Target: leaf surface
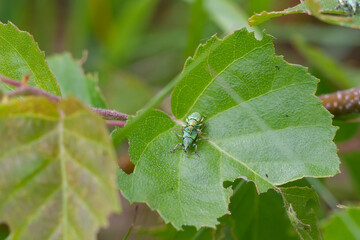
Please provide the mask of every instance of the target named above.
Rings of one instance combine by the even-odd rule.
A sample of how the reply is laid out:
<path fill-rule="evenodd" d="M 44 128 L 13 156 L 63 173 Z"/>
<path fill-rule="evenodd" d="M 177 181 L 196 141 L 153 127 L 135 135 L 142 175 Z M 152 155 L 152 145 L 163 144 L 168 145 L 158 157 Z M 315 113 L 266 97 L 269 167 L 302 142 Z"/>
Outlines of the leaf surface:
<path fill-rule="evenodd" d="M 179 228 L 183 225 L 206 226 L 213 227 L 218 223 L 216 219 L 228 212 L 229 199 L 232 193 L 231 188 L 223 188 L 224 181 L 233 181 L 240 177 L 254 182 L 259 193 L 264 192 L 281 184 L 307 176 L 313 177 L 332 176 L 338 172 L 339 163 L 335 146 L 332 141 L 336 129 L 331 126 L 331 116 L 321 105 L 321 101 L 314 96 L 317 81 L 302 67 L 288 64 L 280 57 L 275 56 L 271 36 L 266 35 L 261 41 L 256 40 L 252 34 L 243 29 L 235 32 L 223 40 L 213 37 L 206 44 L 199 47 L 194 57 L 187 61 L 179 82 L 173 91 L 171 103 L 174 116 L 181 121 L 192 112 L 199 112 L 205 116 L 206 136 L 209 140 L 197 142 L 200 157 L 180 151 L 169 153 L 180 140 L 174 133 L 181 131 L 174 129 L 175 123 L 163 113 L 158 111 L 147 113 L 137 123 L 136 127 L 128 134 L 131 160 L 136 166 L 134 172 L 128 176 L 119 169 L 118 180 L 119 186 L 125 197 L 131 201 L 146 202 L 152 209 L 156 209 L 164 219 Z M 135 116 L 127 124 L 137 121 Z"/>
<path fill-rule="evenodd" d="M 0 75 L 14 79 L 21 80 L 25 75 L 30 74 L 29 84 L 42 89 L 48 92 L 56 95 L 60 95 L 60 90 L 55 78 L 48 65 L 45 60 L 45 56 L 43 52 L 41 52 L 37 44 L 29 33 L 21 31 L 14 25 L 12 23 L 4 24 L 0 22 Z M 0 83 L 0 87 L 4 90 L 10 90 L 14 88 Z"/>
<path fill-rule="evenodd" d="M 96 239 L 97 228 L 107 223 L 107 216 L 112 212 L 118 209 L 118 204 L 115 184 L 116 162 L 104 121 L 77 101 L 73 99 L 65 100 L 58 103 L 50 102 L 43 98 L 32 97 L 14 100 L 0 106 L 0 219 L 8 223 L 11 229 L 12 239 L 36 240 L 41 239 Z"/>

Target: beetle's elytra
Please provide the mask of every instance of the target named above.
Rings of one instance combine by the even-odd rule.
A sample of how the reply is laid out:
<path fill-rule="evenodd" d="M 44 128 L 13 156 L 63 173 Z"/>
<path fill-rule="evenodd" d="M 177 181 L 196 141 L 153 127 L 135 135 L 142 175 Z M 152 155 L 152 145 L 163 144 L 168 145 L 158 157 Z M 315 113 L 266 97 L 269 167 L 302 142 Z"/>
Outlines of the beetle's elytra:
<path fill-rule="evenodd" d="M 183 142 L 176 145 L 173 150 L 169 151 L 172 153 L 176 151 L 177 150 L 184 150 L 184 152 L 189 152 L 189 147 L 194 147 L 195 149 L 195 153 L 198 157 L 199 155 L 197 152 L 197 147 L 196 142 L 200 140 L 204 140 L 206 139 L 201 139 L 198 137 L 202 134 L 203 134 L 202 130 L 205 126 L 203 123 L 204 117 L 202 117 L 200 113 L 196 112 L 194 112 L 187 117 L 185 125 L 183 125 L 182 130 L 182 136 L 177 133 L 175 134 L 178 136 L 183 140 Z M 184 148 L 178 148 L 178 146 L 182 146 Z"/>

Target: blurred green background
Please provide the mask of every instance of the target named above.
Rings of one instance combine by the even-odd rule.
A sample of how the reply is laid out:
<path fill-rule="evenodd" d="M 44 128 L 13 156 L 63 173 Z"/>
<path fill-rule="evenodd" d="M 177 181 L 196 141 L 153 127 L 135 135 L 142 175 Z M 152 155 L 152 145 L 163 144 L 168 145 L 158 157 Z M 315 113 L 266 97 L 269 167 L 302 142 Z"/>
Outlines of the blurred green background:
<path fill-rule="evenodd" d="M 257 37 L 261 38 L 263 32 L 275 36 L 275 51 L 289 62 L 308 66 L 310 72 L 321 80 L 318 90 L 319 94 L 360 86 L 360 31 L 327 24 L 304 14 L 286 16 L 274 19 L 254 28 L 248 27 L 247 19 L 255 12 L 279 10 L 296 5 L 300 1 L 251 0 L 90 0 L 0 0 L 0 21 L 4 23 L 11 21 L 20 29 L 31 33 L 47 57 L 54 59 L 53 55 L 66 52 L 83 63 L 84 72 L 94 72 L 98 74 L 99 83 L 108 107 L 129 114 L 134 114 L 159 90 L 180 72 L 186 59 L 193 55 L 198 45 L 205 42 L 214 34 L 223 37 L 235 30 L 243 27 L 255 32 Z M 341 126 L 336 138 L 344 162 L 341 175 L 326 181 L 326 186 L 340 202 L 358 201 L 360 194 L 360 180 L 358 176 L 360 156 L 356 151 L 360 145 L 357 123 L 348 123 L 337 119 L 335 124 Z M 110 218 L 110 226 L 101 230 L 98 237 L 103 240 L 112 239 L 122 239 L 131 225 L 135 207 L 128 204 L 126 200 L 122 199 L 124 209 L 122 215 L 115 215 Z M 158 226 L 162 224 L 160 217 L 140 203 L 135 226 Z M 127 154 L 120 154 L 119 163 L 123 168 L 131 168 Z M 160 107 L 171 115 L 168 98 Z M 130 239 L 140 239 L 132 232 Z"/>

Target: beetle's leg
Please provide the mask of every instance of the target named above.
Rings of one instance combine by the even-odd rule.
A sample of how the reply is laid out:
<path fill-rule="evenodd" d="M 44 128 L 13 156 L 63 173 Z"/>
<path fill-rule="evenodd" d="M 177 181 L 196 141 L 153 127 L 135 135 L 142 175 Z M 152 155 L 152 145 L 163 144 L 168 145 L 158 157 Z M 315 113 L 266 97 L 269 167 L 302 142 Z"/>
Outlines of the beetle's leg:
<path fill-rule="evenodd" d="M 174 148 L 174 149 L 169 152 L 172 153 L 176 151 L 177 150 L 182 150 L 184 149 L 179 149 L 176 147 L 180 146 L 184 146 L 183 143 L 178 143 Z"/>
<path fill-rule="evenodd" d="M 194 142 L 193 147 L 195 147 L 195 153 L 199 158 L 200 156 L 197 152 L 197 146 Z"/>
<path fill-rule="evenodd" d="M 207 133 L 203 132 L 200 130 L 198 130 L 198 134 L 201 135 L 207 135 Z"/>
<path fill-rule="evenodd" d="M 199 135 L 203 134 L 206 135 L 207 133 L 201 131 L 207 126 L 205 125 L 204 125 L 199 129 L 197 129 Z"/>
<path fill-rule="evenodd" d="M 176 135 L 182 139 L 184 138 L 180 135 L 181 134 L 176 133 L 175 132 Z"/>

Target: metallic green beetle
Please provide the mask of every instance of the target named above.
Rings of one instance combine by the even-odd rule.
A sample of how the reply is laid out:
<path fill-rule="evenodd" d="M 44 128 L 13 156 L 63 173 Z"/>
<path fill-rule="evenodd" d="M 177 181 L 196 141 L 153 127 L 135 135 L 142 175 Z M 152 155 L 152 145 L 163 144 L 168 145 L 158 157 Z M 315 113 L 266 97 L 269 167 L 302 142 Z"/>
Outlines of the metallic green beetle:
<path fill-rule="evenodd" d="M 201 117 L 200 113 L 194 112 L 187 117 L 186 122 L 182 129 L 183 133 L 183 137 L 177 133 L 175 134 L 178 136 L 183 139 L 183 143 L 178 143 L 173 150 L 169 151 L 172 153 L 176 151 L 177 150 L 184 150 L 184 152 L 189 152 L 189 147 L 194 147 L 195 149 L 195 153 L 198 157 L 199 155 L 197 152 L 197 146 L 195 142 L 199 141 L 200 140 L 208 140 L 206 139 L 201 139 L 198 137 L 202 134 L 203 134 L 202 130 L 205 126 L 203 122 L 204 117 Z M 184 148 L 177 148 L 178 146 L 182 146 Z"/>
<path fill-rule="evenodd" d="M 334 8 L 337 9 L 341 8 L 350 16 L 355 15 L 357 11 L 360 7 L 360 2 L 357 0 L 338 0 L 339 4 Z"/>
<path fill-rule="evenodd" d="M 191 132 L 195 129 L 198 132 L 200 132 L 203 127 L 203 123 L 204 117 L 203 117 L 199 114 L 201 113 L 195 112 L 188 116 L 186 120 L 186 125 L 185 123 L 184 128 L 188 127 L 189 128 L 189 132 Z"/>

